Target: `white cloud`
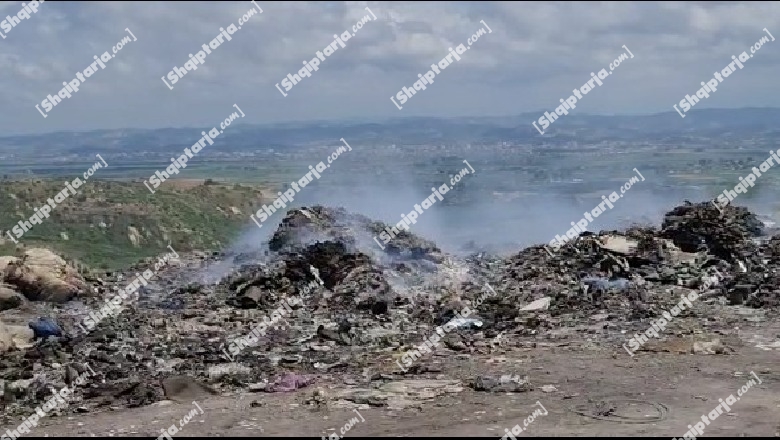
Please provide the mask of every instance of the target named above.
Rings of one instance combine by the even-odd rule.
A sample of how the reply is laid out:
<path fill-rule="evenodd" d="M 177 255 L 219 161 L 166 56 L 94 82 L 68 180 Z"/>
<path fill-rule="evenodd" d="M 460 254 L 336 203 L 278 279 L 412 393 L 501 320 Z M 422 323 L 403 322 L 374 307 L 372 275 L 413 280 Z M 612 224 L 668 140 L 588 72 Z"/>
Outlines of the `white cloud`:
<path fill-rule="evenodd" d="M 42 3 L 37 13 L 14 28 L 0 44 L 0 106 L 3 128 L 8 133 L 104 128 L 180 126 L 191 125 L 220 113 L 217 109 L 237 103 L 247 112 L 247 121 L 255 123 L 307 119 L 468 114 L 476 109 L 490 109 L 490 114 L 515 114 L 554 107 L 563 92 L 575 88 L 625 50 L 620 46 L 627 45 L 634 54 L 583 105 L 583 111 L 607 113 L 666 111 L 695 85 L 763 36 L 764 26 L 780 37 L 780 3 L 629 2 L 390 2 L 258 2 L 264 10 L 207 57 L 205 65 L 187 74 L 170 91 L 159 78 L 184 62 L 253 5 L 248 1 L 236 2 L 139 2 Z M 733 91 L 712 97 L 707 104 L 717 107 L 772 105 L 778 100 L 773 74 L 780 60 L 780 42 L 770 42 L 725 86 Z M 494 32 L 482 36 L 459 61 L 437 76 L 436 82 L 398 111 L 388 99 L 404 86 L 409 86 L 433 64 L 481 27 L 483 19 Z M 97 56 L 125 36 L 129 27 L 139 40 L 129 44 L 110 62 L 82 85 L 82 90 L 53 109 L 46 120 L 33 108 L 48 94 L 54 94 Z M 273 86 L 341 34 L 367 13 L 366 5 L 377 17 L 321 64 L 318 70 L 283 97 Z M 20 3 L 6 2 L 0 4 L 3 16 L 19 10 Z M 105 111 L 121 106 L 124 112 Z"/>

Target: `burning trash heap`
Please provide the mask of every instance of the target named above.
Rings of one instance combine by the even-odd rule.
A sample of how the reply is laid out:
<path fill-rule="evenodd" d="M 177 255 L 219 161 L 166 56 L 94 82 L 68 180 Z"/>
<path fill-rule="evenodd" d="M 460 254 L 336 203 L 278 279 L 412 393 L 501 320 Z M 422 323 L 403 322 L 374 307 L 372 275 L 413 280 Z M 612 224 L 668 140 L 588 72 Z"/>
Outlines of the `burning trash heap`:
<path fill-rule="evenodd" d="M 465 354 L 492 349 L 489 342 L 501 334 L 504 340 L 533 340 L 592 322 L 599 315 L 608 330 L 640 328 L 679 301 L 680 290 L 700 288 L 714 269 L 724 276 L 718 282 L 706 285 L 699 301 L 682 315 L 695 316 L 715 306 L 703 298 L 754 308 L 776 308 L 780 303 L 780 284 L 776 269 L 780 264 L 780 238 L 762 237 L 762 223 L 744 208 L 726 206 L 722 213 L 710 203 L 686 203 L 669 211 L 660 227 L 586 233 L 551 256 L 542 246 L 529 247 L 507 257 L 478 254 L 463 257 L 446 254 L 433 243 L 404 230 L 382 251 L 371 239 L 387 225 L 342 209 L 317 206 L 290 210 L 262 253 L 236 255 L 192 253 L 161 272 L 120 315 L 105 319 L 86 335 L 74 324 L 102 304 L 111 288 L 148 267 L 142 263 L 123 274 L 111 273 L 97 277 L 79 274 L 58 257 L 37 251 L 24 258 L 0 257 L 2 324 L 0 330 L 4 412 L 7 419 L 26 414 L 46 399 L 49 388 L 62 389 L 88 366 L 95 373 L 87 383 L 73 390 L 71 404 L 53 413 L 82 412 L 147 405 L 185 391 L 215 394 L 242 391 L 284 392 L 339 376 L 362 376 L 367 369 L 385 377 L 402 374 L 394 370 L 395 360 L 467 306 L 473 309 L 469 318 L 456 320 L 458 329 L 443 336 L 440 349 Z M 193 281 L 210 266 L 228 261 L 234 269 L 216 284 Z M 404 374 L 424 374 L 429 357 L 418 362 Z M 252 336 L 227 358 L 226 347 L 248 334 Z M 262 321 L 267 323 L 262 332 L 252 332 Z M 497 293 L 486 298 L 486 285 Z"/>

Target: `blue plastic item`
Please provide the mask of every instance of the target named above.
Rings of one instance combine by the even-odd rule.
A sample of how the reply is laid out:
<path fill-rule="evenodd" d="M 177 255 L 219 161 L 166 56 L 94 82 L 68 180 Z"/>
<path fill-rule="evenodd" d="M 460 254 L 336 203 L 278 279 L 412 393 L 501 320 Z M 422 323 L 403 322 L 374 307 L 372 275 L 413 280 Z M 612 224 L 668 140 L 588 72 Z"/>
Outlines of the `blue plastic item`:
<path fill-rule="evenodd" d="M 28 324 L 31 329 L 33 330 L 35 339 L 41 338 L 45 338 L 49 336 L 62 336 L 62 330 L 58 324 L 53 320 L 49 318 L 41 317 L 37 321 L 33 321 Z"/>

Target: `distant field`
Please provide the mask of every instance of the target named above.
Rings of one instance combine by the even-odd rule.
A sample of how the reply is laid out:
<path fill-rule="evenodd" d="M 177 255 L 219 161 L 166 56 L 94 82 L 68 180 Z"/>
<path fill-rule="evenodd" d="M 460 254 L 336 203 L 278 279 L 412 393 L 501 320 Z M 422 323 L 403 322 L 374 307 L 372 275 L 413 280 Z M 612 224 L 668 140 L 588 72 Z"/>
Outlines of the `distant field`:
<path fill-rule="evenodd" d="M 231 160 L 205 160 L 198 162 L 192 162 L 176 176 L 176 180 L 202 180 L 211 179 L 215 181 L 223 182 L 253 184 L 279 184 L 298 179 L 308 171 L 308 165 L 317 163 L 322 158 L 313 159 L 307 162 L 299 160 L 276 160 L 272 165 L 266 160 L 243 161 Z M 32 163 L 0 164 L 0 177 L 5 180 L 67 178 L 71 179 L 82 174 L 92 163 L 86 162 L 71 162 L 66 164 L 50 164 Z M 104 180 L 131 181 L 147 179 L 157 171 L 161 171 L 171 162 L 155 161 L 131 162 L 127 159 L 107 158 L 108 167 L 99 171 L 99 179 Z"/>

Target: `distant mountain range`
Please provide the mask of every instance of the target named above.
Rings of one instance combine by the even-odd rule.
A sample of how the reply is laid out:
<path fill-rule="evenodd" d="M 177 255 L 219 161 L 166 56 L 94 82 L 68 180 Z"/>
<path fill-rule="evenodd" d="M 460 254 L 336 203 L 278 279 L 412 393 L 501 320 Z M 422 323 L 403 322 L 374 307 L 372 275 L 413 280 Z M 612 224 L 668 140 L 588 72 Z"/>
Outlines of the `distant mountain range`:
<path fill-rule="evenodd" d="M 440 118 L 426 117 L 396 118 L 372 122 L 315 122 L 260 125 L 237 124 L 230 127 L 218 140 L 220 152 L 237 152 L 273 148 L 283 150 L 290 147 L 339 144 L 339 138 L 345 138 L 348 142 L 366 145 L 396 145 L 491 143 L 502 141 L 542 145 L 552 145 L 574 141 L 584 142 L 604 140 L 667 140 L 697 137 L 742 140 L 748 138 L 775 136 L 779 132 L 780 108 L 743 108 L 739 109 L 693 109 L 683 118 L 673 111 L 651 115 L 627 116 L 598 116 L 573 113 L 561 117 L 547 128 L 544 135 L 540 135 L 532 125 L 544 112 L 527 113 L 512 117 L 474 117 Z M 73 154 L 162 152 L 180 150 L 195 143 L 200 137 L 199 132 L 210 127 L 184 128 L 97 130 L 84 132 L 59 132 L 36 135 L 20 135 L 0 138 L 0 157 L 12 153 L 16 158 Z"/>

